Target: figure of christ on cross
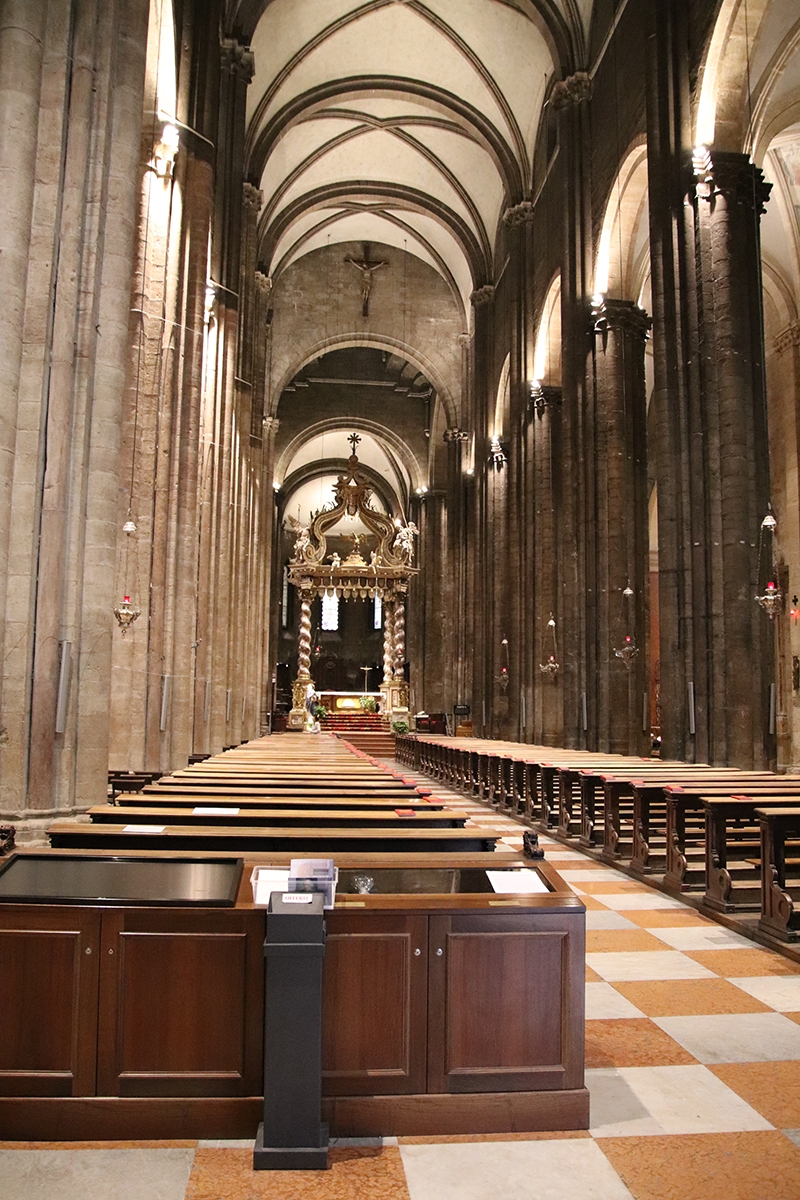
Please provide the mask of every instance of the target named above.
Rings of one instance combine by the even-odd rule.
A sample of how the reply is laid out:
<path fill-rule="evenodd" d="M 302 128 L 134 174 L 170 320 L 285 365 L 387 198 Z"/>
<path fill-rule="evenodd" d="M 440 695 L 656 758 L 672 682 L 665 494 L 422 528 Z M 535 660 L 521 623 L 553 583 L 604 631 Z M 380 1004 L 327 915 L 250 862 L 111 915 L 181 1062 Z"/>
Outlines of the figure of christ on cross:
<path fill-rule="evenodd" d="M 369 314 L 369 300 L 372 287 L 372 275 L 382 266 L 389 265 L 387 260 L 371 262 L 369 258 L 369 243 L 363 243 L 363 255 L 362 260 L 357 260 L 347 255 L 344 261 L 351 264 L 360 272 L 361 278 L 362 310 L 362 316 L 366 318 Z"/>

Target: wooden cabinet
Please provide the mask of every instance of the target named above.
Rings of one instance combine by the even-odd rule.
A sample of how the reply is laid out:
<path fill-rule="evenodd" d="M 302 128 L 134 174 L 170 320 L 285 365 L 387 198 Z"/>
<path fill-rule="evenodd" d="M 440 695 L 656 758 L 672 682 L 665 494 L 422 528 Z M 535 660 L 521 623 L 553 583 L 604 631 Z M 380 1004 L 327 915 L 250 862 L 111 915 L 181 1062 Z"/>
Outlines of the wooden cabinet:
<path fill-rule="evenodd" d="M 323 1067 L 326 1096 L 569 1090 L 583 1087 L 584 951 L 583 914 L 521 914 L 472 912 L 452 915 L 334 914 L 329 918 L 324 990 Z"/>
<path fill-rule="evenodd" d="M 425 915 L 332 913 L 328 917 L 323 992 L 323 1087 L 326 1095 L 411 1094 L 426 1091 L 426 1055 L 428 920 Z"/>
<path fill-rule="evenodd" d="M 100 912 L 88 908 L 52 909 L 35 905 L 3 909 L 0 915 L 0 1096 L 78 1096 L 95 1094 L 96 1040 L 100 930 Z"/>
<path fill-rule="evenodd" d="M 252 1096 L 262 1089 L 264 914 L 240 911 L 145 909 L 102 910 L 76 907 L 8 906 L 0 912 L 0 1094 L 19 1096 Z"/>
<path fill-rule="evenodd" d="M 438 1093 L 557 1090 L 583 1087 L 584 951 L 582 931 L 574 921 L 571 928 L 556 917 L 465 914 L 430 917 L 428 1039 L 428 1091 Z"/>
<path fill-rule="evenodd" d="M 584 910 L 575 896 L 554 894 L 525 900 L 477 896 L 369 896 L 363 908 L 348 900 L 328 914 L 323 1001 L 323 1117 L 337 1136 L 450 1133 L 587 1128 L 589 1096 L 583 1084 Z M 228 909 L 109 908 L 0 905 L 0 1126 L 13 1139 L 245 1137 L 253 1136 L 263 1109 L 263 1024 L 265 912 L 247 907 Z"/>

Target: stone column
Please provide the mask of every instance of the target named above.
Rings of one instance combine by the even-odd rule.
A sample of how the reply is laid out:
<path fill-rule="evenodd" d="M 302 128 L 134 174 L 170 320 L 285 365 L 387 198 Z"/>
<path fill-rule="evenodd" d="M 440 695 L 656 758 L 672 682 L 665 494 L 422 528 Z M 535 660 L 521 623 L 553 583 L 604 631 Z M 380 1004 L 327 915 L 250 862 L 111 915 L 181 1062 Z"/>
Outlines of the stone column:
<path fill-rule="evenodd" d="M 561 388 L 542 384 L 532 397 L 533 519 L 533 645 L 533 672 L 536 677 L 533 719 L 533 741 L 560 746 L 562 733 L 562 709 L 561 696 L 563 661 L 560 632 L 561 608 L 557 574 L 559 541 L 561 537 L 557 501 L 557 488 L 560 477 L 561 449 Z M 556 634 L 558 671 L 542 672 L 541 667 L 554 652 L 553 629 Z M 551 618 L 556 622 L 555 626 L 548 625 Z"/>
<path fill-rule="evenodd" d="M 466 593 L 469 607 L 472 662 L 472 700 L 474 727 L 477 736 L 484 736 L 484 714 L 486 736 L 490 736 L 492 711 L 493 613 L 488 519 L 488 472 L 489 430 L 491 403 L 489 379 L 492 351 L 492 321 L 495 290 L 493 285 L 486 284 L 471 293 L 474 323 L 473 352 L 473 413 L 475 444 L 475 471 L 471 492 L 471 508 L 467 543 L 470 550 L 467 566 Z"/>
<path fill-rule="evenodd" d="M 17 423 L 17 404 L 22 356 L 27 278 L 36 169 L 44 38 L 47 6 L 23 0 L 0 0 L 0 124 L 4 133 L 0 141 L 0 211 L 3 215 L 0 227 L 0 294 L 4 298 L 0 318 L 0 574 L 4 580 L 11 524 L 10 510 Z M 0 629 L 4 623 L 6 585 L 0 586 Z"/>
<path fill-rule="evenodd" d="M 652 321 L 633 301 L 606 298 L 592 310 L 596 337 L 592 361 L 596 436 L 594 537 L 586 553 L 594 553 L 596 655 L 597 669 L 594 700 L 597 717 L 597 744 L 601 752 L 635 754 L 647 750 L 647 738 L 642 729 L 643 699 L 647 684 L 647 614 L 648 522 L 647 493 L 645 341 Z"/>
<path fill-rule="evenodd" d="M 587 73 L 578 72 L 554 86 L 552 100 L 559 124 L 559 172 L 564 200 L 562 233 L 563 245 L 561 284 L 562 374 L 562 450 L 560 471 L 563 478 L 559 532 L 560 631 L 564 657 L 561 684 L 563 699 L 563 743 L 570 747 L 593 745 L 596 715 L 588 704 L 588 729 L 584 731 L 583 702 L 596 668 L 588 651 L 586 599 L 594 593 L 595 582 L 587 568 L 585 549 L 585 526 L 591 517 L 592 469 L 594 461 L 593 426 L 587 415 L 585 364 L 590 345 L 587 300 L 592 290 L 593 248 L 589 173 L 592 156 L 589 107 L 593 84 Z"/>
<path fill-rule="evenodd" d="M 700 367 L 702 380 L 704 469 L 707 481 L 707 523 L 702 536 L 706 582 L 703 598 L 703 617 L 710 631 L 708 693 L 706 700 L 709 761 L 748 767 L 775 760 L 775 742 L 768 729 L 769 685 L 774 681 L 774 649 L 770 621 L 753 601 L 768 581 L 758 577 L 759 530 L 769 502 L 769 468 L 764 368 L 760 222 L 771 187 L 746 155 L 712 150 L 694 156 L 696 184 L 694 204 L 697 243 Z"/>

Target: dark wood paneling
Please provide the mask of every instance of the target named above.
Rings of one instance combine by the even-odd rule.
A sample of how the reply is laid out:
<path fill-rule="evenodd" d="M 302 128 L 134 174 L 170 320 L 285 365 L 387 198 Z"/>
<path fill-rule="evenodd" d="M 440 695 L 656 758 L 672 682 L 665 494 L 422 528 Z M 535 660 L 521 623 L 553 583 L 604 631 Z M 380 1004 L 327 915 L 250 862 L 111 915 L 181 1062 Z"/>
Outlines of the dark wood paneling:
<path fill-rule="evenodd" d="M 323 1119 L 329 1122 L 332 1136 L 437 1136 L 579 1129 L 587 1129 L 589 1125 L 589 1093 L 582 1087 L 573 1090 L 449 1095 L 431 1095 L 342 1097 L 323 1100 Z"/>
<path fill-rule="evenodd" d="M 427 920 L 426 916 L 333 914 L 329 917 L 324 980 L 323 1043 L 323 1088 L 327 1095 L 418 1092 L 425 1088 L 426 1024 Z"/>
<path fill-rule="evenodd" d="M 87 909 L 20 906 L 0 909 L 0 1095 L 62 1096 L 91 1094 L 94 1090 L 95 1072 L 100 913 Z"/>
<path fill-rule="evenodd" d="M 98 1082 L 98 1094 L 137 1096 L 248 1095 L 260 1090 L 262 1033 L 263 915 L 256 913 L 129 910 L 104 914 L 103 929 Z"/>
<path fill-rule="evenodd" d="M 255 1139 L 258 1124 L 263 1118 L 263 1097 L 191 1098 L 125 1098 L 111 1097 L 85 1098 L 0 1098 L 0 1130 L 4 1139 L 13 1141 L 145 1140 L 217 1138 Z"/>
<path fill-rule="evenodd" d="M 429 1042 L 428 1092 L 539 1090 L 583 1086 L 582 1067 L 576 1062 L 576 1043 L 582 1054 L 583 1043 L 582 1000 L 579 1025 L 574 1014 L 575 947 L 570 945 L 570 927 L 562 921 L 545 919 L 521 920 L 505 916 L 432 917 L 430 927 Z"/>

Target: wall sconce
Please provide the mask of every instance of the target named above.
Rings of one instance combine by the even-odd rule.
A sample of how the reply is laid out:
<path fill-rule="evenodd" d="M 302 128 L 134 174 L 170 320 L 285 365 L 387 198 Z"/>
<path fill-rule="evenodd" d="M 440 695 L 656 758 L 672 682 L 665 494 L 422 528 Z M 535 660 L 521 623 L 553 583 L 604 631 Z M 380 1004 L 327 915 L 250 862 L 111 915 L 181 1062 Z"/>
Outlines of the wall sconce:
<path fill-rule="evenodd" d="M 162 127 L 159 140 L 155 142 L 152 159 L 150 165 L 160 179 L 172 179 L 175 161 L 180 143 L 180 134 L 178 128 L 173 124 L 167 121 Z"/>
<path fill-rule="evenodd" d="M 504 695 L 507 691 L 510 681 L 509 668 L 509 644 L 507 639 L 503 638 L 501 642 L 501 648 L 499 670 L 496 681 Z"/>
<path fill-rule="evenodd" d="M 502 470 L 508 460 L 498 436 L 494 435 L 491 439 L 490 454 L 490 461 L 493 468 L 498 471 Z"/>

